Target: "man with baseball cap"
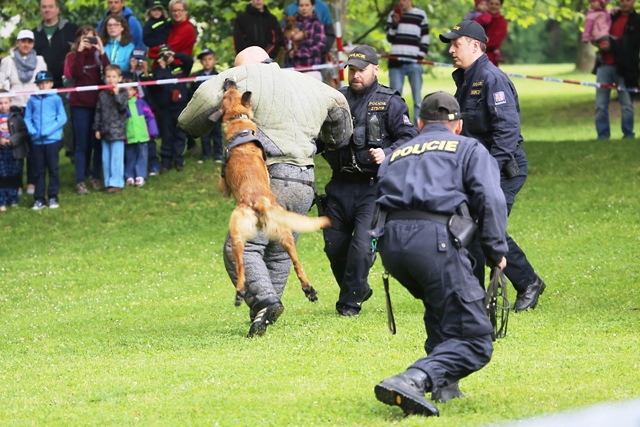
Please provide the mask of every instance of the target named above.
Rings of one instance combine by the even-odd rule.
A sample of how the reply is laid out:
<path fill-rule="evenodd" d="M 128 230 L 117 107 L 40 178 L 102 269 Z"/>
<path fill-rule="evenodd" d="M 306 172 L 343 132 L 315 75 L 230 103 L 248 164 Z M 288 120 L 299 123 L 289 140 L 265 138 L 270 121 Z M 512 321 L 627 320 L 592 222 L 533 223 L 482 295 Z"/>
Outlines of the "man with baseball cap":
<path fill-rule="evenodd" d="M 523 138 L 520 132 L 520 111 L 517 92 L 513 84 L 504 72 L 490 62 L 485 52 L 488 39 L 481 25 L 473 21 L 462 21 L 449 32 L 439 36 L 442 42 L 451 44 L 449 50 L 458 69 L 453 72 L 453 78 L 457 88 L 455 96 L 460 105 L 465 121 L 461 134 L 475 138 L 482 142 L 498 163 L 501 174 L 500 183 L 504 193 L 509 213 L 512 208 L 517 194 L 525 183 L 528 172 L 528 162 L 522 146 Z M 509 248 L 505 273 L 517 292 L 514 310 L 519 311 L 535 308 L 546 286 L 527 259 L 523 251 L 508 234 L 507 241 Z M 470 247 L 470 252 L 476 261 L 475 275 L 483 286 L 485 276 L 484 257 L 480 244 L 476 241 Z"/>
<path fill-rule="evenodd" d="M 373 262 L 371 254 L 369 232 L 376 194 L 376 175 L 380 163 L 397 145 L 416 136 L 417 131 L 409 119 L 407 106 L 398 92 L 380 84 L 377 79 L 379 69 L 377 53 L 369 45 L 356 46 L 349 54 L 347 61 L 349 86 L 339 89 L 348 102 L 354 124 L 354 133 L 347 146 L 332 150 L 326 149 L 323 155 L 332 168 L 332 177 L 326 188 L 326 214 L 331 220 L 332 227 L 324 229 L 325 251 L 330 262 L 333 274 L 341 291 L 335 308 L 341 316 L 358 316 L 362 305 L 373 293 L 368 283 L 368 274 Z"/>
<path fill-rule="evenodd" d="M 427 356 L 417 360 L 405 372 L 382 381 L 374 389 L 377 399 L 386 404 L 400 406 L 407 414 L 438 415 L 437 407 L 425 397 L 425 393 L 432 392 L 431 399 L 436 402 L 463 396 L 456 384 L 459 380 L 482 368 L 490 361 L 493 349 L 491 336 L 492 328 L 484 306 L 485 293 L 474 277 L 466 248 L 451 237 L 454 232 L 447 227 L 451 217 L 465 204 L 478 226 L 482 246 L 490 263 L 501 269 L 505 267 L 507 209 L 500 183 L 500 173 L 495 160 L 478 140 L 459 135 L 463 127 L 460 108 L 454 97 L 443 91 L 426 95 L 421 105 L 418 123 L 419 135 L 393 151 L 383 162 L 378 173 L 378 193 L 376 203 L 384 219 L 373 232 L 379 238 L 377 246 L 385 269 L 415 297 L 423 302 L 425 309 L 424 319 L 427 335 L 425 346 Z"/>

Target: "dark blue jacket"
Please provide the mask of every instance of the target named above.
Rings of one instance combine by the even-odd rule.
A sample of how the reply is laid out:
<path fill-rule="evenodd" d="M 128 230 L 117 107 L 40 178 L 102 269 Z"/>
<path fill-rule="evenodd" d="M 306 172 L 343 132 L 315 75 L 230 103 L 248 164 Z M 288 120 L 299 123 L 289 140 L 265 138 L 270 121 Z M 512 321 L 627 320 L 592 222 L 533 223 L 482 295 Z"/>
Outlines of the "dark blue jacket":
<path fill-rule="evenodd" d="M 377 203 L 385 210 L 417 210 L 446 215 L 453 214 L 462 202 L 466 202 L 473 217 L 477 219 L 483 248 L 486 257 L 498 264 L 507 251 L 506 237 L 507 209 L 503 192 L 500 186 L 500 174 L 495 160 L 477 140 L 454 134 L 443 123 L 429 122 L 417 137 L 407 142 L 387 156 L 381 165 L 378 174 L 378 194 Z"/>
<path fill-rule="evenodd" d="M 491 63 L 485 53 L 466 70 L 458 69 L 453 72 L 453 78 L 457 87 L 455 97 L 459 102 L 463 119 L 463 135 L 472 137 L 482 142 L 496 160 L 501 171 L 507 162 L 524 154 L 521 145 L 523 140 L 520 125 L 520 111 L 517 91 L 507 75 L 497 67 Z"/>

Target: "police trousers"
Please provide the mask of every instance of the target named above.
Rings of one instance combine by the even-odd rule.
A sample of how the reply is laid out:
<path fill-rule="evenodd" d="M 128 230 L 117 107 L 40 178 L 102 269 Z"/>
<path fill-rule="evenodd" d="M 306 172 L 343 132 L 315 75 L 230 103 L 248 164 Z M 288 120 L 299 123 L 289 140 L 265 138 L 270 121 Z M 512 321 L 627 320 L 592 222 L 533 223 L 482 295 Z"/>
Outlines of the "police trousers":
<path fill-rule="evenodd" d="M 326 185 L 327 200 L 326 215 L 331 219 L 331 227 L 323 229 L 325 252 L 329 260 L 333 274 L 340 288 L 340 293 L 336 306 L 338 310 L 342 308 L 353 308 L 359 311 L 361 302 L 370 289 L 367 278 L 374 259 L 371 249 L 371 239 L 370 232 L 375 202 L 377 187 L 375 180 L 366 178 L 362 176 L 353 180 L 333 179 Z"/>
<path fill-rule="evenodd" d="M 428 375 L 434 387 L 444 387 L 465 377 L 485 366 L 491 359 L 493 348 L 491 336 L 492 328 L 484 306 L 485 293 L 472 273 L 472 261 L 466 249 L 458 249 L 452 244 L 446 225 L 427 220 L 391 220 L 385 225 L 384 233 L 377 244 L 384 268 L 416 298 L 422 301 L 425 309 L 424 322 L 427 334 L 425 349 L 427 356 L 416 361 L 411 367 L 419 369 Z"/>
<path fill-rule="evenodd" d="M 513 285 L 518 293 L 524 292 L 529 284 L 535 280 L 536 275 L 533 267 L 528 260 L 524 252 L 507 232 L 506 238 L 508 249 L 506 256 L 507 262 L 507 266 L 504 270 L 505 275 Z M 528 174 L 528 163 L 524 151 L 520 155 L 516 156 L 516 161 L 520 170 L 519 175 L 508 179 L 502 175 L 500 184 L 504 194 L 509 215 L 515 202 L 515 197 L 524 185 Z M 474 269 L 474 273 L 483 287 L 485 278 L 485 259 L 478 237 L 469 246 L 469 250 L 476 262 Z"/>

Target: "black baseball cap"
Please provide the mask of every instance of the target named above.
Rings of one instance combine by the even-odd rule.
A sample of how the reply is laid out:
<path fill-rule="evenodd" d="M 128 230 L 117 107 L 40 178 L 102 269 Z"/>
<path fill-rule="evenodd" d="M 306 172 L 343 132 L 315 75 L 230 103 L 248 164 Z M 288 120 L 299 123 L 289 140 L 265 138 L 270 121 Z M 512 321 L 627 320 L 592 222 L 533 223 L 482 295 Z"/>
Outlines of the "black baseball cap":
<path fill-rule="evenodd" d="M 54 81 L 53 75 L 49 71 L 45 70 L 42 70 L 37 73 L 35 77 L 34 83 L 38 83 L 46 81 Z"/>
<path fill-rule="evenodd" d="M 433 121 L 452 121 L 461 119 L 459 102 L 451 95 L 443 91 L 438 91 L 425 96 L 422 102 L 420 110 L 420 118 L 424 120 Z"/>
<path fill-rule="evenodd" d="M 208 48 L 204 48 L 197 56 L 198 61 L 199 60 L 202 59 L 203 56 L 211 54 L 211 55 L 215 55 L 215 53 L 212 49 Z"/>
<path fill-rule="evenodd" d="M 378 56 L 373 48 L 369 46 L 365 45 L 359 45 L 351 50 L 348 55 L 348 59 L 345 64 L 345 68 L 352 65 L 360 69 L 365 69 L 369 64 L 378 65 Z"/>
<path fill-rule="evenodd" d="M 158 53 L 159 55 L 160 56 L 168 52 L 173 52 L 173 50 L 170 46 L 166 45 L 162 45 L 160 48 Z"/>
<path fill-rule="evenodd" d="M 484 28 L 478 23 L 474 21 L 465 20 L 454 26 L 448 33 L 440 34 L 440 40 L 445 43 L 449 43 L 453 40 L 465 36 L 487 44 L 488 40 Z"/>
<path fill-rule="evenodd" d="M 161 9 L 166 10 L 166 9 L 163 3 L 159 0 L 154 0 L 156 1 L 148 1 L 147 4 L 149 9 Z"/>

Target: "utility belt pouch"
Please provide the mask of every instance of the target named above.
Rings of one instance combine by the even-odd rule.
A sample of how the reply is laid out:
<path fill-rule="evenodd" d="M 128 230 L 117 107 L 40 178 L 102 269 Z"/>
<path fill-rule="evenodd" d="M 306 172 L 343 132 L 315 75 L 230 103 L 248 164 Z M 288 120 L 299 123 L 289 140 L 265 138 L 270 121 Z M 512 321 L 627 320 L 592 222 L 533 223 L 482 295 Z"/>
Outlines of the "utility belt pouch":
<path fill-rule="evenodd" d="M 326 214 L 327 202 L 327 195 L 325 194 L 316 194 L 314 200 L 315 205 L 316 203 L 318 214 L 318 216 L 323 216 Z"/>
<path fill-rule="evenodd" d="M 504 165 L 502 170 L 508 180 L 520 174 L 520 170 L 514 158 L 512 158 Z"/>
<path fill-rule="evenodd" d="M 456 210 L 456 214 L 452 215 L 449 219 L 448 224 L 448 228 L 453 240 L 454 245 L 458 248 L 467 247 L 472 240 L 477 229 L 477 225 L 475 221 L 471 216 L 466 202 L 462 202 Z"/>

